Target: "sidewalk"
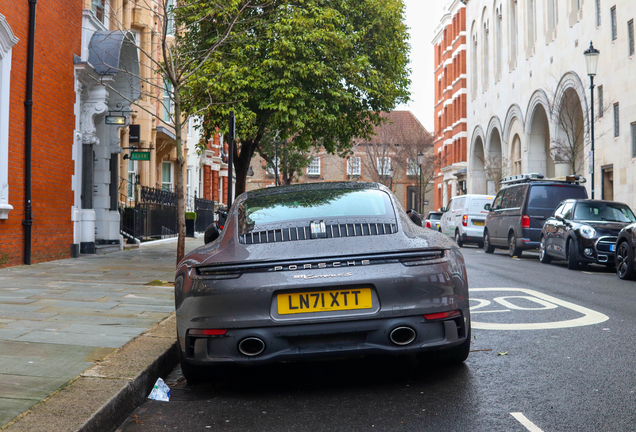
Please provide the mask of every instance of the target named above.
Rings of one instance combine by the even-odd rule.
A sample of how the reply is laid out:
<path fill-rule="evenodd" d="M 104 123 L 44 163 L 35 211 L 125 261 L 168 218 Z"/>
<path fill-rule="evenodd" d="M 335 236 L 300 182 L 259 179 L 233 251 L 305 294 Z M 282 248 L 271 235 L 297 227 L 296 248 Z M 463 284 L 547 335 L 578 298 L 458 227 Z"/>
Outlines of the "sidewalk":
<path fill-rule="evenodd" d="M 170 316 L 174 310 L 173 289 L 176 242 L 144 245 L 137 249 L 96 256 L 87 256 L 32 265 L 0 269 L 0 428 L 129 342 Z M 203 244 L 202 239 L 187 239 L 186 252 Z M 174 327 L 161 330 L 164 334 L 174 335 L 175 331 Z"/>

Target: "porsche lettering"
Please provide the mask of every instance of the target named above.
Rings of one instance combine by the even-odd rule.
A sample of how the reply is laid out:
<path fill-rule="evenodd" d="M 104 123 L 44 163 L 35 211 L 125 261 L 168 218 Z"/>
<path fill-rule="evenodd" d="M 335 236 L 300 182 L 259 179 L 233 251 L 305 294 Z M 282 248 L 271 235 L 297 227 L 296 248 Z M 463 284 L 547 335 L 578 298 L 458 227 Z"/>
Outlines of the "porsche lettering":
<path fill-rule="evenodd" d="M 306 270 L 317 269 L 334 268 L 343 267 L 364 266 L 370 264 L 370 260 L 357 260 L 352 261 L 336 261 L 327 263 L 307 264 L 303 264 L 283 266 L 275 266 L 272 271 L 285 271 Z"/>

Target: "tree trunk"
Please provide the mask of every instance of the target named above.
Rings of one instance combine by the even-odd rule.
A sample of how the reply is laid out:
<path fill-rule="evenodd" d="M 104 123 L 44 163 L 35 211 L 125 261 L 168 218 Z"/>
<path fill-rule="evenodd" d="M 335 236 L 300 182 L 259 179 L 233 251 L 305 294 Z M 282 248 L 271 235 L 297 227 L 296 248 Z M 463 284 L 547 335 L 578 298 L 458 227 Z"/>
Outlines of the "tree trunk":
<path fill-rule="evenodd" d="M 180 101 L 179 93 L 180 89 L 178 86 L 174 86 L 174 120 L 176 140 L 176 148 L 177 158 L 175 178 L 176 178 L 177 209 L 178 225 L 178 235 L 176 260 L 177 267 L 185 255 L 185 205 L 184 182 L 183 170 L 185 163 L 182 139 L 182 125 Z"/>
<path fill-rule="evenodd" d="M 246 191 L 246 179 L 250 164 L 257 144 L 256 140 L 250 140 L 241 142 L 241 151 L 239 156 L 238 151 L 235 147 L 234 167 L 236 175 L 236 179 L 235 192 L 237 196 Z"/>

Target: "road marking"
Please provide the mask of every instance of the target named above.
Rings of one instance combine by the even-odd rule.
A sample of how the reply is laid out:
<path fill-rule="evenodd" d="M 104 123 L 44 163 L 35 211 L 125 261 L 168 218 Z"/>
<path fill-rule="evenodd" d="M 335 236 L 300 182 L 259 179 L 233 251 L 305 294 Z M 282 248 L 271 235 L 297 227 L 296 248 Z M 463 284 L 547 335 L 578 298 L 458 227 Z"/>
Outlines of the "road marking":
<path fill-rule="evenodd" d="M 531 432 L 543 432 L 542 430 L 529 420 L 521 413 L 520 412 L 516 412 L 514 413 L 510 413 L 512 416 Z"/>
<path fill-rule="evenodd" d="M 577 312 L 585 316 L 579 318 L 562 321 L 550 322 L 516 323 L 489 323 L 472 321 L 471 326 L 476 329 L 495 330 L 528 330 L 551 329 L 567 328 L 591 325 L 607 321 L 609 317 L 601 313 L 551 296 L 534 290 L 519 288 L 476 288 L 470 289 L 471 297 L 471 301 L 477 301 L 479 304 L 475 306 L 475 309 L 487 306 L 491 303 L 489 300 L 480 299 L 472 297 L 472 293 L 481 292 L 509 292 L 522 293 L 535 298 L 531 300 L 545 307 L 531 310 L 543 310 L 547 308 L 554 309 L 560 306 Z M 520 296 L 510 296 L 506 297 L 498 297 L 494 300 L 505 307 L 521 310 L 529 310 L 515 305 L 505 300 L 506 298 L 522 297 L 526 299 L 530 299 L 530 297 Z"/>

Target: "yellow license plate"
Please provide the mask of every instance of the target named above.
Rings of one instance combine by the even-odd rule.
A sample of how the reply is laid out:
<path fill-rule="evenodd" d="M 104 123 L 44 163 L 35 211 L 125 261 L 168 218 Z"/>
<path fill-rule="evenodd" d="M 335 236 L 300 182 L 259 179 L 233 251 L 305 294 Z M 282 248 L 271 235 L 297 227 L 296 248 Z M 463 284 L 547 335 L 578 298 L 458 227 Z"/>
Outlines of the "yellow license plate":
<path fill-rule="evenodd" d="M 346 289 L 314 292 L 278 294 L 277 298 L 278 302 L 278 311 L 279 315 L 330 311 L 364 309 L 372 309 L 372 296 L 370 288 L 355 288 L 353 289 Z"/>
<path fill-rule="evenodd" d="M 485 224 L 485 222 L 483 221 L 473 221 L 473 225 L 478 226 L 484 226 Z"/>

